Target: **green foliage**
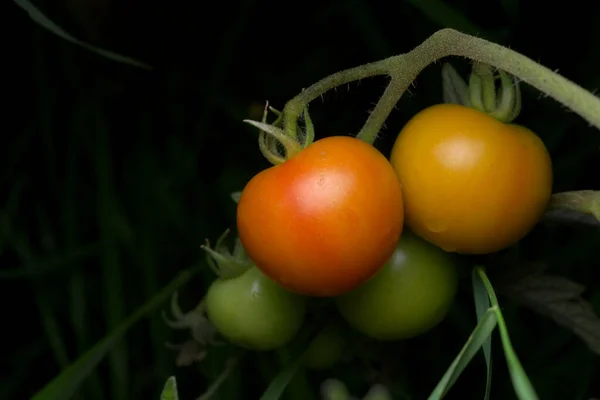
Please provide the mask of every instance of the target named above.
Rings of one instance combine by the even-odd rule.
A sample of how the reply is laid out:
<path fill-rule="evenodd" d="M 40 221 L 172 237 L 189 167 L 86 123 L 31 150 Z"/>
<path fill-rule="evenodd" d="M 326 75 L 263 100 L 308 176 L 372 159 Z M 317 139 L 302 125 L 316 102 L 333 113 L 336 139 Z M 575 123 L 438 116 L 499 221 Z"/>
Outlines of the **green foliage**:
<path fill-rule="evenodd" d="M 586 31 L 561 32 L 560 39 L 581 41 L 581 51 L 568 53 L 551 45 L 556 24 L 541 19 L 519 21 L 530 5 L 509 0 L 499 2 L 506 16 L 497 15 L 500 26 L 486 26 L 488 19 L 458 3 L 403 1 L 393 13 L 359 1 L 313 9 L 297 17 L 258 16 L 251 1 L 241 1 L 237 17 L 214 28 L 195 19 L 201 12 L 174 12 L 164 4 L 148 29 L 143 12 L 128 21 L 124 31 L 114 16 L 107 25 L 116 37 L 95 37 L 71 13 L 53 22 L 59 8 L 77 6 L 15 0 L 17 18 L 24 14 L 30 26 L 15 25 L 15 34 L 28 50 L 13 74 L 20 87 L 7 93 L 15 105 L 7 117 L 13 123 L 1 152 L 0 193 L 0 281 L 5 284 L 8 303 L 7 375 L 0 385 L 0 398 L 115 400 L 157 397 L 168 399 L 191 398 L 204 391 L 203 399 L 266 398 L 302 398 L 320 383 L 323 398 L 342 399 L 363 393 L 369 399 L 441 397 L 451 389 L 462 398 L 558 398 L 589 399 L 598 372 L 600 291 L 595 282 L 598 254 L 598 193 L 589 174 L 597 169 L 598 134 L 589 124 L 524 86 L 524 110 L 518 122 L 535 127 L 554 154 L 557 195 L 538 229 L 517 247 L 490 260 L 489 277 L 475 268 L 472 277 L 472 290 L 464 290 L 448 320 L 429 335 L 408 344 L 381 345 L 357 339 L 349 364 L 334 368 L 329 375 L 306 373 L 300 365 L 304 347 L 323 325 L 310 325 L 287 354 L 240 355 L 222 347 L 200 348 L 193 342 L 192 368 L 175 368 L 174 356 L 165 346 L 171 334 L 156 312 L 176 289 L 186 287 L 187 300 L 196 303 L 213 275 L 196 267 L 178 274 L 179 267 L 204 259 L 198 245 L 235 221 L 230 195 L 264 164 L 257 154 L 254 135 L 244 131 L 243 118 L 261 119 L 262 99 L 255 113 L 256 96 L 284 100 L 292 91 L 347 65 L 407 51 L 439 28 L 451 28 L 505 44 L 563 70 L 585 88 L 598 87 L 598 56 L 591 38 L 599 31 L 590 11 L 577 11 Z M 439 68 L 421 72 L 415 96 L 402 100 L 379 137 L 382 150 L 411 113 L 441 99 Z M 338 131 L 355 132 L 372 98 L 356 104 L 340 100 L 340 91 L 336 101 L 327 101 L 327 116 L 316 105 L 310 109 L 320 137 Z M 138 49 L 153 66 L 104 49 L 130 46 L 135 36 Z M 272 32 L 286 32 L 286 49 L 260 50 Z M 444 97 L 464 102 L 464 87 L 450 76 L 452 85 L 444 84 Z M 176 43 L 201 60 L 194 64 L 172 49 Z M 124 64 L 152 71 L 152 79 L 146 79 Z M 529 271 L 531 260 L 543 262 L 545 271 Z M 359 93 L 373 86 L 365 80 L 350 91 Z M 177 381 L 193 382 L 195 395 L 183 392 L 188 385 L 177 385 Z M 328 22 L 342 15 L 349 27 Z M 382 118 L 367 126 L 379 134 Z M 521 273 L 508 277 L 506 263 Z M 588 119 L 595 124 L 599 114 L 587 112 Z M 503 355 L 509 368 L 503 368 L 496 351 Z M 498 326 L 500 343 L 490 339 Z M 117 64 L 98 63 L 101 56 Z M 397 105 L 388 97 L 388 112 Z M 93 7 L 90 2 L 79 2 L 78 7 Z M 167 45 L 151 34 L 158 31 Z M 560 12 L 575 12 L 562 4 Z M 180 357 L 189 348 L 179 345 Z M 476 322 L 471 318 L 474 298 Z M 25 102 L 22 93 L 34 93 Z"/>

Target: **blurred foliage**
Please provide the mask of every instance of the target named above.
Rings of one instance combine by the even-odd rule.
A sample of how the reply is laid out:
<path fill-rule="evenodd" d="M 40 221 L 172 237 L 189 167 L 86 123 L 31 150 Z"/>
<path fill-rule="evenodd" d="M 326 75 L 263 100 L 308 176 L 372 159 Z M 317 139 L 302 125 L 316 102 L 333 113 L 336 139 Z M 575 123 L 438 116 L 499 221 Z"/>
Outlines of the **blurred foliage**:
<path fill-rule="evenodd" d="M 567 3 L 508 0 L 481 2 L 461 0 L 306 2 L 299 7 L 249 0 L 188 4 L 98 0 L 53 2 L 37 0 L 34 4 L 73 37 L 151 65 L 151 71 L 112 61 L 54 35 L 33 22 L 23 9 L 12 3 L 3 14 L 11 24 L 5 52 L 7 99 L 12 105 L 5 115 L 7 136 L 0 150 L 0 277 L 6 304 L 5 343 L 0 398 L 27 399 L 169 283 L 178 272 L 204 260 L 200 244 L 235 226 L 235 205 L 229 194 L 240 189 L 251 176 L 268 165 L 258 150 L 256 130 L 240 121 L 245 118 L 259 119 L 265 99 L 278 109 L 304 87 L 333 72 L 410 50 L 440 27 L 451 27 L 499 42 L 537 60 L 590 90 L 599 89 L 600 3 L 577 0 Z M 436 330 L 410 341 L 362 349 L 364 368 L 346 362 L 331 371 L 299 374 L 285 394 L 289 399 L 317 398 L 320 383 L 331 377 L 345 382 L 352 393 L 365 393 L 375 382 L 388 385 L 395 399 L 422 399 L 429 394 L 461 348 L 476 322 L 470 283 L 466 279 L 451 314 Z M 199 366 L 176 368 L 174 352 L 163 343 L 183 341 L 186 334 L 167 329 L 158 311 L 135 325 L 79 389 L 77 400 L 158 398 L 168 376 L 176 375 L 181 399 L 193 398 L 205 390 L 224 368 L 228 355 L 215 350 Z M 548 319 L 501 297 L 501 304 L 516 352 L 542 399 L 587 399 L 600 396 L 600 361 L 577 336 Z M 535 130 L 550 149 L 555 166 L 555 191 L 600 189 L 600 134 L 578 117 L 524 85 L 522 113 L 517 122 Z M 548 271 L 586 285 L 583 295 L 600 313 L 600 234 L 596 228 L 582 224 L 566 225 L 550 221 L 539 225 L 510 255 L 521 262 L 544 262 Z M 374 79 L 330 93 L 310 109 L 318 137 L 356 133 L 386 83 Z M 441 63 L 427 68 L 399 104 L 376 145 L 387 155 L 399 129 L 417 110 L 442 101 Z M 250 354 L 242 360 L 214 399 L 257 398 L 277 372 L 286 355 Z M 480 398 L 485 389 L 485 359 L 479 354 L 446 398 Z M 214 276 L 206 267 L 181 290 L 182 308 L 193 308 Z M 507 399 L 515 397 L 506 368 L 495 367 L 492 398 Z M 501 347 L 492 345 L 493 360 L 502 360 Z M 463 74 L 469 65 L 462 59 L 453 63 Z"/>

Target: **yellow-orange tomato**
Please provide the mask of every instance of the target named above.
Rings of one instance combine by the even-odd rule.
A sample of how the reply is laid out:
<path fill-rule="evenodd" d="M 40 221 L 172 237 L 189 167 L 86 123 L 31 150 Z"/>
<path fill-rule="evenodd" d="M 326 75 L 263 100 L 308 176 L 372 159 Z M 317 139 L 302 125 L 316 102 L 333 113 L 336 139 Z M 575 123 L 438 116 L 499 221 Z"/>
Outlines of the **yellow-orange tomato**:
<path fill-rule="evenodd" d="M 404 214 L 401 189 L 393 168 L 387 159 L 371 145 L 353 137 L 333 136 L 315 142 L 282 164 L 267 169 L 254 176 L 243 190 L 238 204 L 237 223 L 239 237 L 249 257 L 263 273 L 288 290 L 310 296 L 335 296 L 349 291 L 372 277 L 392 255 L 402 231 Z"/>
<path fill-rule="evenodd" d="M 521 126 L 505 124 L 483 113 L 464 106 L 452 104 L 440 104 L 425 109 L 412 118 L 401 131 L 393 147 L 390 159 L 402 186 L 406 223 L 415 233 L 448 251 L 469 254 L 483 254 L 502 250 L 519 241 L 534 227 L 547 206 L 552 190 L 552 166 L 550 157 L 542 141 L 531 131 Z"/>

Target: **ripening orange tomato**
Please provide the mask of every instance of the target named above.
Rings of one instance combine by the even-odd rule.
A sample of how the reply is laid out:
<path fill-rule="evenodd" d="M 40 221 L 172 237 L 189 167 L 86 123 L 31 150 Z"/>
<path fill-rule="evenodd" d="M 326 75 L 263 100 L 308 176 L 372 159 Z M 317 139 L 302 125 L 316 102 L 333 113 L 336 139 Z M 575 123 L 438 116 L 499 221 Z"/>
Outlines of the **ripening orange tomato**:
<path fill-rule="evenodd" d="M 481 112 L 465 106 L 453 104 L 439 104 L 421 111 L 408 122 L 397 137 L 390 158 L 402 187 L 407 226 L 417 234 L 447 251 L 468 254 L 484 254 L 499 251 L 516 243 L 532 229 L 545 211 L 552 192 L 552 164 L 549 154 L 542 141 L 530 130 L 521 126 L 503 123 Z"/>
<path fill-rule="evenodd" d="M 242 191 L 237 210 L 238 235 L 249 257 L 263 273 L 288 290 L 310 296 L 336 296 L 347 292 L 366 281 L 376 273 L 392 255 L 402 232 L 404 215 L 401 189 L 393 168 L 387 159 L 374 147 L 354 137 L 334 136 L 316 141 L 296 155 L 283 163 L 267 169 L 254 176 Z"/>

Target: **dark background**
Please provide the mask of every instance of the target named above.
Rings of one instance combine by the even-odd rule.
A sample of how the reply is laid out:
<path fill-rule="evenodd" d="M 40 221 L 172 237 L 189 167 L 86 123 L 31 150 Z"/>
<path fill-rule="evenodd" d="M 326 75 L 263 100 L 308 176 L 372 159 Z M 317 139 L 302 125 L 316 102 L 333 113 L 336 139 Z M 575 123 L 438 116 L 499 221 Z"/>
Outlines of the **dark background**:
<path fill-rule="evenodd" d="M 600 3 L 583 1 L 560 2 L 504 0 L 446 2 L 457 14 L 441 9 L 436 1 L 340 1 L 287 3 L 250 0 L 206 2 L 160 2 L 92 0 L 34 3 L 53 21 L 78 38 L 150 64 L 152 72 L 118 63 L 73 45 L 35 24 L 23 10 L 10 1 L 3 14 L 8 32 L 4 42 L 4 139 L 0 149 L 0 278 L 4 295 L 1 399 L 27 399 L 165 285 L 181 270 L 204 259 L 200 244 L 235 226 L 235 206 L 228 196 L 267 164 L 258 150 L 256 130 L 241 122 L 245 118 L 259 119 L 265 99 L 278 109 L 302 89 L 333 72 L 411 50 L 438 29 L 451 27 L 508 45 L 590 90 L 600 89 Z M 158 311 L 134 326 L 108 359 L 104 360 L 78 392 L 79 399 L 156 399 L 168 375 L 177 374 L 183 400 L 198 397 L 222 367 L 222 358 L 213 357 L 201 367 L 174 368 L 174 352 L 165 348 L 164 341 L 181 342 L 186 334 L 165 328 Z M 584 399 L 600 395 L 600 362 L 577 337 L 552 322 L 501 298 L 516 351 L 542 399 Z M 552 153 L 555 171 L 555 191 L 598 189 L 600 133 L 574 114 L 524 84 L 524 108 L 517 122 L 537 132 Z M 451 315 L 435 330 L 411 342 L 390 345 L 381 355 L 387 381 L 398 398 L 425 399 L 463 344 L 476 322 L 467 278 Z M 540 226 L 524 242 L 524 259 L 546 261 L 551 271 L 588 285 L 585 296 L 600 310 L 599 262 L 600 234 L 586 227 Z M 356 133 L 385 86 L 385 79 L 371 79 L 328 94 L 310 108 L 318 137 Z M 439 62 L 426 69 L 398 105 L 376 145 L 386 156 L 400 127 L 418 110 L 442 101 Z M 251 356 L 245 358 L 218 398 L 257 398 L 278 368 L 273 356 Z M 306 375 L 315 399 L 319 383 L 329 376 L 344 380 L 357 396 L 375 382 L 356 364 L 345 364 L 328 373 Z M 446 398 L 453 399 L 481 398 L 485 382 L 484 358 L 478 355 Z M 515 398 L 498 339 L 495 335 L 493 399 Z M 213 277 L 207 269 L 187 284 L 181 295 L 184 308 L 194 307 Z M 465 59 L 454 59 L 454 65 L 463 72 L 469 71 Z M 304 398 L 290 389 L 288 398 Z"/>

